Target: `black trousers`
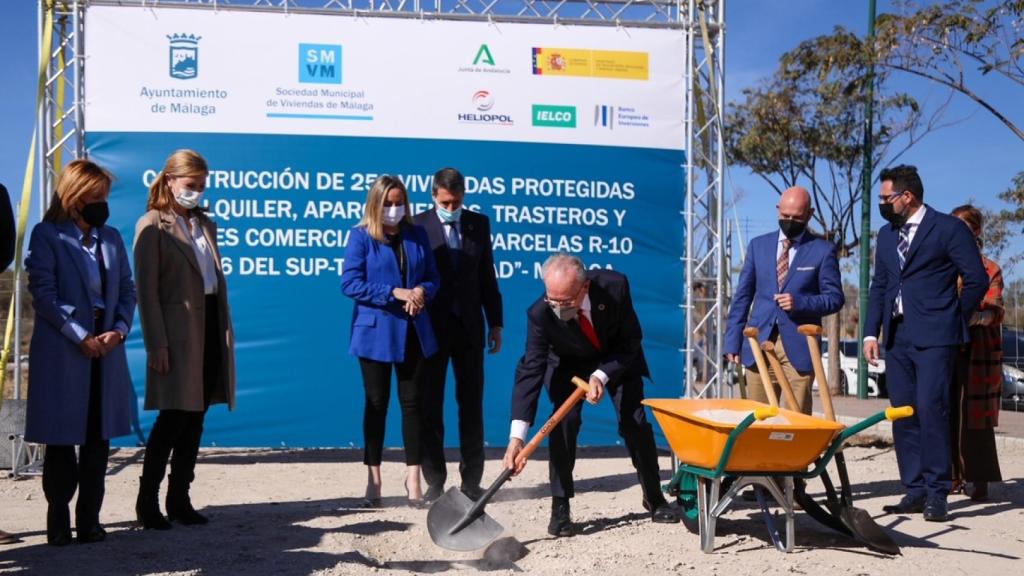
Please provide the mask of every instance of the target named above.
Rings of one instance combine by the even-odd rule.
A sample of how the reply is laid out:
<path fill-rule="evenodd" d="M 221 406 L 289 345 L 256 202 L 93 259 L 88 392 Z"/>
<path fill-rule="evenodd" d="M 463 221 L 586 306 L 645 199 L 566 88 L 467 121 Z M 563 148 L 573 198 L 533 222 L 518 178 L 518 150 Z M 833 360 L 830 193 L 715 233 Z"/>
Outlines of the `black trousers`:
<path fill-rule="evenodd" d="M 397 376 L 399 401 L 402 414 L 402 431 L 406 465 L 420 465 L 422 458 L 420 439 L 421 429 L 419 399 L 419 383 L 423 364 L 421 347 L 412 323 L 408 323 L 404 361 L 399 363 L 377 361 L 364 358 L 359 358 L 365 393 L 365 403 L 363 424 L 364 440 L 364 464 L 374 466 L 381 465 L 387 412 L 390 399 L 392 366 Z"/>
<path fill-rule="evenodd" d="M 85 442 L 80 447 L 77 459 L 74 446 L 64 445 L 46 445 L 42 481 L 44 494 L 48 502 L 47 531 L 49 539 L 70 533 L 70 515 L 68 506 L 77 489 L 78 495 L 75 525 L 81 535 L 99 525 L 99 515 L 105 492 L 105 477 L 109 451 L 109 441 L 102 437 L 102 394 L 101 361 L 97 359 L 91 362 L 91 374 Z"/>
<path fill-rule="evenodd" d="M 453 369 L 455 381 L 455 395 L 458 406 L 458 424 L 461 456 L 460 471 L 462 486 L 478 487 L 482 478 L 485 458 L 484 447 L 483 400 L 484 380 L 484 350 L 469 335 L 459 318 L 452 314 L 446 324 L 447 337 L 439 341 L 439 349 L 436 354 L 424 360 L 423 385 L 420 393 L 423 412 L 423 475 L 430 486 L 444 486 L 447 474 L 444 452 L 444 403 L 449 360 Z"/>
<path fill-rule="evenodd" d="M 169 458 L 171 465 L 171 489 L 187 491 L 189 485 L 194 479 L 194 471 L 204 426 L 205 417 L 212 393 L 221 378 L 221 337 L 219 307 L 216 295 L 208 295 L 205 300 L 205 328 L 203 370 L 203 384 L 206 407 L 202 411 L 164 410 L 160 411 L 148 438 L 143 468 L 143 481 L 153 487 L 158 486 L 164 476 Z"/>
<path fill-rule="evenodd" d="M 612 400 L 618 422 L 618 432 L 624 441 L 642 489 L 644 498 L 650 505 L 657 506 L 665 501 L 661 491 L 656 446 L 652 428 L 646 417 L 642 404 L 643 396 L 643 382 L 639 379 L 611 384 L 606 389 L 606 394 Z M 573 470 L 575 465 L 577 440 L 582 421 L 582 401 L 574 407 L 560 424 L 553 429 L 549 437 L 549 475 L 552 497 L 570 498 L 574 496 Z M 548 392 L 555 410 L 571 395 L 576 388 L 569 380 L 557 377 L 552 379 Z"/>

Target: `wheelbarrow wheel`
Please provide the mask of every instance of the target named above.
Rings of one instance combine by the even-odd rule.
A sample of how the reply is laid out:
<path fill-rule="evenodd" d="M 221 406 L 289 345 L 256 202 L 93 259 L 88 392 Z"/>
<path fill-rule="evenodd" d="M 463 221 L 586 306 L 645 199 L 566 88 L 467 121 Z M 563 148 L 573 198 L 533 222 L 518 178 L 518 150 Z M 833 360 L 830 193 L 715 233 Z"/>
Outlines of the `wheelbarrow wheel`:
<path fill-rule="evenodd" d="M 698 494 L 699 484 L 697 476 L 691 473 L 683 473 L 678 484 L 678 490 L 677 501 L 686 518 L 690 520 L 697 520 L 699 515 L 699 501 Z"/>

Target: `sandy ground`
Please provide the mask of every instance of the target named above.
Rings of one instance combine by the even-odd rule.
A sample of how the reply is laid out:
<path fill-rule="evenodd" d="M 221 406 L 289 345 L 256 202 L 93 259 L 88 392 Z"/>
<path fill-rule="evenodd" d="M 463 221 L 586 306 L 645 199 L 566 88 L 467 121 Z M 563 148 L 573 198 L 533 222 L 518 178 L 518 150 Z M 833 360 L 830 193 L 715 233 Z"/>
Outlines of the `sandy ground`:
<path fill-rule="evenodd" d="M 894 501 L 899 490 L 893 451 L 887 447 L 858 447 L 846 451 L 858 503 L 892 531 L 904 554 L 895 558 L 875 554 L 798 513 L 795 551 L 787 556 L 771 547 L 758 510 L 744 503 L 720 521 L 715 554 L 701 554 L 695 526 L 652 524 L 642 512 L 640 492 L 624 449 L 584 449 L 576 469 L 578 497 L 573 500 L 573 515 L 582 532 L 573 538 L 552 539 L 545 532 L 549 509 L 546 455 L 539 452 L 523 474 L 499 492 L 486 511 L 506 528 L 506 536 L 486 551 L 455 553 L 433 546 L 426 529 L 427 511 L 405 506 L 401 453 L 391 450 L 384 466 L 384 508 L 375 511 L 357 508 L 366 481 L 359 450 L 278 451 L 250 450 L 203 450 L 192 498 L 212 520 L 208 527 L 176 527 L 168 532 L 144 531 L 133 527 L 133 509 L 142 453 L 137 450 L 118 450 L 111 457 L 103 519 L 109 533 L 106 543 L 55 548 L 45 545 L 45 502 L 38 477 L 19 481 L 0 480 L 0 526 L 23 536 L 23 543 L 0 547 L 0 573 L 41 575 L 244 574 L 249 575 L 477 572 L 548 574 L 929 574 L 1019 574 L 1024 549 L 1024 447 L 1018 444 L 1003 449 L 1001 460 L 1006 482 L 993 488 L 993 501 L 980 505 L 958 495 L 951 499 L 952 520 L 943 524 L 926 522 L 919 516 L 880 515 L 882 505 Z M 500 452 L 490 453 L 485 481 L 497 476 Z M 662 458 L 663 471 L 669 467 L 668 456 Z M 458 476 L 453 465 L 450 479 Z"/>

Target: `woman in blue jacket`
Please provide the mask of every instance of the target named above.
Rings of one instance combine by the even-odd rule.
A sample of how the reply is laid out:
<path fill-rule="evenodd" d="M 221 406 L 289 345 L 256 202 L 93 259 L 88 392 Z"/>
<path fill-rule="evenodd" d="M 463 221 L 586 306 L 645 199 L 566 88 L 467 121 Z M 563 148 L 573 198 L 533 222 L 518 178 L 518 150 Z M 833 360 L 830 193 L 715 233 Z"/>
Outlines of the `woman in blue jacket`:
<path fill-rule="evenodd" d="M 26 266 L 36 319 L 32 335 L 25 440 L 46 445 L 42 484 L 47 503 L 47 542 L 55 546 L 71 543 L 69 504 L 77 489 L 76 525 L 78 542 L 91 543 L 104 540 L 106 534 L 99 520 L 110 439 L 131 433 L 132 386 L 123 342 L 133 322 L 136 294 L 125 246 L 117 229 L 104 225 L 109 214 L 107 203 L 112 177 L 95 163 L 79 159 L 68 164 L 60 177 L 55 195 L 41 223 L 33 229 Z"/>
<path fill-rule="evenodd" d="M 415 506 L 422 502 L 420 475 L 421 449 L 419 438 L 420 417 L 418 407 L 420 360 L 436 353 L 437 345 L 425 304 L 435 295 L 440 282 L 425 229 L 412 224 L 407 190 L 399 179 L 385 175 L 377 179 L 368 194 L 362 220 L 351 232 L 346 248 L 341 284 L 342 292 L 354 300 L 349 352 L 359 358 L 365 390 L 364 431 L 364 462 L 368 467 L 366 506 L 379 508 L 381 491 L 381 464 L 392 367 L 397 376 L 407 474 L 405 486 L 410 503 Z"/>

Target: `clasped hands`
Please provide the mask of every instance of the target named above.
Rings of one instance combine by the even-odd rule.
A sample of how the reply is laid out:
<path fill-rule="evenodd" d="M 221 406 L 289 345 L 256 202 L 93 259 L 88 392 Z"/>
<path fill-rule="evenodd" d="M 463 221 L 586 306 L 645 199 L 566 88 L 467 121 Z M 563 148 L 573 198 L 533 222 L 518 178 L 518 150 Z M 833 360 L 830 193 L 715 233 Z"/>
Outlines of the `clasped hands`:
<path fill-rule="evenodd" d="M 411 289 L 397 287 L 393 289 L 392 294 L 398 300 L 403 302 L 403 308 L 406 313 L 413 317 L 418 315 L 426 307 L 426 298 L 425 291 L 421 286 L 417 286 Z"/>
<path fill-rule="evenodd" d="M 108 331 L 96 336 L 90 335 L 83 339 L 79 345 L 80 349 L 84 355 L 90 358 L 98 358 L 104 356 L 122 343 L 122 337 L 120 333 L 116 331 Z"/>

